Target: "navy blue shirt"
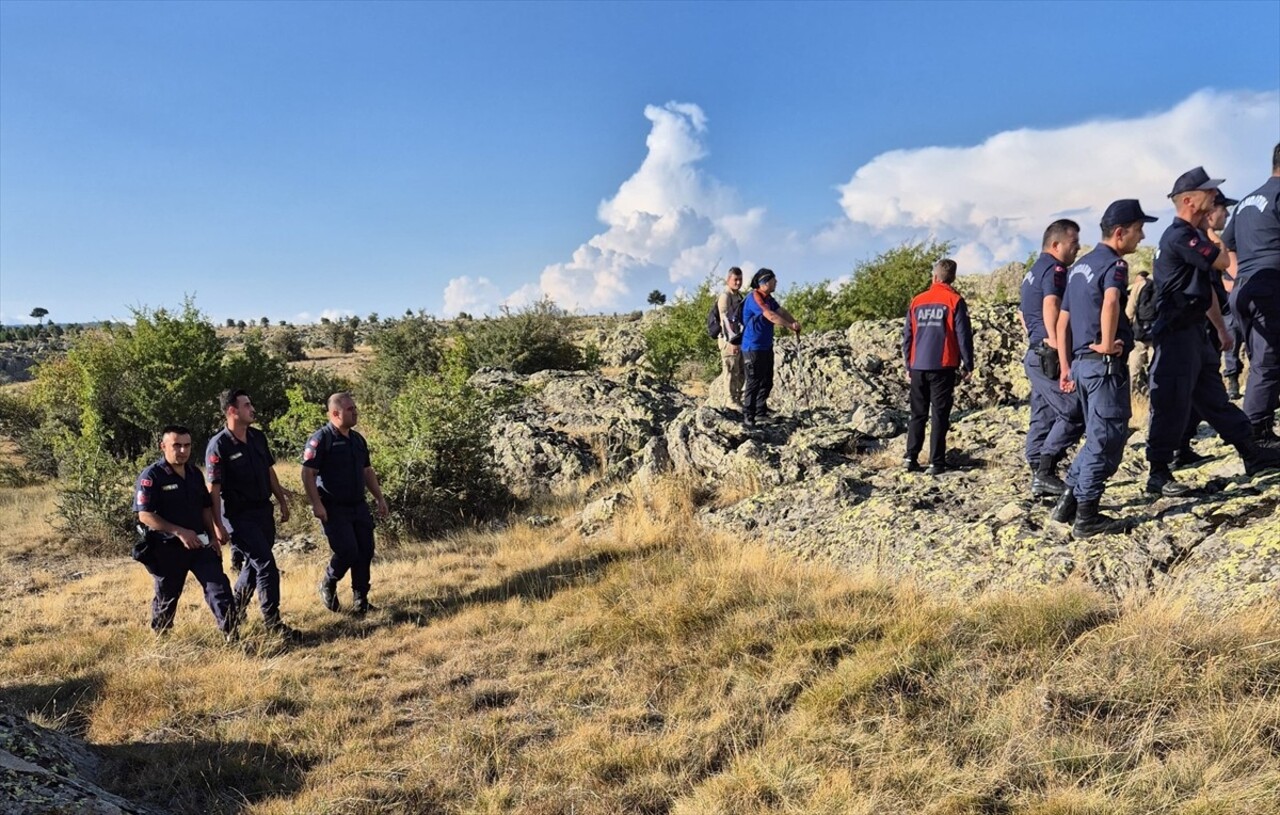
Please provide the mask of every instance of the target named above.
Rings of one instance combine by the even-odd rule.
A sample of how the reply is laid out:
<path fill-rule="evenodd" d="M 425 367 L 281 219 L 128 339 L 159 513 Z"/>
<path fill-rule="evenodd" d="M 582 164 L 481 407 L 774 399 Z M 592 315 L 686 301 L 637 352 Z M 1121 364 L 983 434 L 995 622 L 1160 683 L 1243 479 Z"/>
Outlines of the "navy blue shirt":
<path fill-rule="evenodd" d="M 1169 330 L 1201 324 L 1210 305 L 1213 291 L 1213 281 L 1217 274 L 1212 265 L 1219 255 L 1219 249 L 1202 233 L 1185 220 L 1176 217 L 1161 237 L 1153 265 L 1152 280 L 1156 285 L 1156 317 L 1152 334 L 1158 336 Z"/>
<path fill-rule="evenodd" d="M 1049 253 L 1043 252 L 1028 270 L 1023 279 L 1020 289 L 1021 299 L 1020 310 L 1027 325 L 1029 343 L 1034 347 L 1048 338 L 1043 316 L 1043 298 L 1051 296 L 1058 297 L 1060 302 L 1066 288 L 1067 268 Z"/>
<path fill-rule="evenodd" d="M 206 531 L 203 509 L 211 507 L 211 499 L 198 468 L 189 463 L 184 466 L 184 474 L 180 475 L 162 458 L 142 471 L 135 484 L 133 511 L 137 513 L 146 512 L 154 513 L 169 523 L 201 533 Z"/>
<path fill-rule="evenodd" d="M 743 306 L 744 332 L 741 351 L 763 351 L 772 350 L 774 345 L 774 324 L 763 315 L 765 309 L 776 312 L 780 304 L 770 295 L 765 295 L 757 288 L 746 293 Z"/>
<path fill-rule="evenodd" d="M 246 441 L 242 443 L 225 427 L 210 439 L 206 449 L 206 479 L 209 484 L 220 484 L 225 515 L 268 505 L 272 494 L 269 471 L 274 462 L 264 433 L 253 427 L 247 428 Z"/>
<path fill-rule="evenodd" d="M 1122 341 L 1127 351 L 1134 346 L 1132 327 L 1125 313 L 1128 282 L 1128 263 L 1108 245 L 1101 243 L 1077 261 L 1070 269 L 1062 307 L 1069 312 L 1069 321 L 1072 334 L 1072 352 L 1074 356 L 1093 351 L 1088 346 L 1101 342 L 1101 315 L 1106 289 L 1118 289 L 1118 305 L 1119 315 L 1116 338 Z"/>
<path fill-rule="evenodd" d="M 307 442 L 303 452 L 302 466 L 317 471 L 317 484 L 322 501 L 346 505 L 354 505 L 364 500 L 365 485 L 364 472 L 371 464 L 367 443 L 359 433 L 353 429 L 345 437 L 331 422 L 314 433 Z"/>
<path fill-rule="evenodd" d="M 1266 269 L 1280 272 L 1280 177 L 1272 176 L 1257 190 L 1242 199 L 1236 207 L 1235 212 L 1224 233 L 1223 240 L 1226 247 L 1237 253 L 1237 273 L 1241 280 L 1253 272 Z"/>

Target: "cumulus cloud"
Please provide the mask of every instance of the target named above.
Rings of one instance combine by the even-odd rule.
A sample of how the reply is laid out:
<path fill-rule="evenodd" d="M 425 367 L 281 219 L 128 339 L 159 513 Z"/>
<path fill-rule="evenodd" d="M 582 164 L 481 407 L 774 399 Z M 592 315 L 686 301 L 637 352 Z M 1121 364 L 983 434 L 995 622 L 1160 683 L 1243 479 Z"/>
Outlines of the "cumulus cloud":
<path fill-rule="evenodd" d="M 473 278 L 468 275 L 450 279 L 444 291 L 444 303 L 443 312 L 445 317 L 453 317 L 462 312 L 474 315 L 494 313 L 503 300 L 502 295 L 498 287 L 485 277 Z"/>
<path fill-rule="evenodd" d="M 827 241 L 854 225 L 875 235 L 928 234 L 957 242 L 959 259 L 976 272 L 1026 255 L 1037 243 L 1045 225 L 1059 217 L 1073 217 L 1090 235 L 1107 205 L 1117 198 L 1138 198 L 1148 212 L 1167 220 L 1172 211 L 1166 196 L 1178 174 L 1201 164 L 1214 176 L 1227 178 L 1226 191 L 1237 196 L 1258 185 L 1268 173 L 1267 161 L 1280 121 L 1280 94 L 1203 90 L 1168 110 L 1130 119 L 1091 121 L 1053 130 L 1023 129 L 996 134 L 979 145 L 892 151 L 880 155 L 858 169 L 840 189 L 840 203 L 849 223 L 833 226 Z"/>
<path fill-rule="evenodd" d="M 297 325 L 302 325 L 319 322 L 322 318 L 334 321 L 344 320 L 356 315 L 354 311 L 350 309 L 346 309 L 328 308 L 321 311 L 319 315 L 314 315 L 308 311 L 301 312 L 294 315 L 290 322 Z"/>
<path fill-rule="evenodd" d="M 1166 196 L 1176 176 L 1198 164 L 1228 181 L 1224 189 L 1236 198 L 1260 184 L 1269 172 L 1269 159 L 1280 121 L 1280 94 L 1201 90 L 1168 110 L 1126 119 L 1094 120 L 1054 129 L 1021 129 L 997 133 L 976 146 L 933 146 L 882 153 L 855 170 L 847 183 L 837 186 L 842 217 L 800 230 L 770 222 L 765 206 L 743 204 L 734 188 L 711 176 L 699 163 L 708 155 L 709 118 L 697 104 L 674 102 L 644 108 L 650 125 L 643 162 L 596 211 L 603 228 L 576 248 L 566 260 L 545 267 L 536 280 L 504 295 L 488 278 L 455 277 L 444 289 L 445 312 L 493 313 L 502 305 L 518 308 L 546 295 L 570 310 L 599 311 L 640 307 L 649 290 L 682 291 L 696 286 L 715 267 L 740 266 L 749 274 L 763 264 L 780 271 L 785 283 L 831 278 L 844 281 L 855 263 L 908 240 L 951 240 L 962 272 L 984 272 L 1012 260 L 1021 260 L 1037 245 L 1045 226 L 1055 218 L 1072 217 L 1084 226 L 1086 242 L 1093 242 L 1101 212 L 1114 199 L 1135 197 L 1162 221 L 1149 230 L 1151 243 L 1173 214 Z"/>

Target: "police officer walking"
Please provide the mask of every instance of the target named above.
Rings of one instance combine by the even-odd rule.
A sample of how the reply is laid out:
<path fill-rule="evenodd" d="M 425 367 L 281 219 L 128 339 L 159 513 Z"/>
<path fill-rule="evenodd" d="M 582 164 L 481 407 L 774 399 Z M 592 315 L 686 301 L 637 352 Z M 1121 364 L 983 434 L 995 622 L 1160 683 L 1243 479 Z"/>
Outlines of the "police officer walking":
<path fill-rule="evenodd" d="M 966 302 L 952 286 L 958 269 L 954 260 L 943 258 L 932 269 L 932 286 L 911 300 L 904 324 L 902 348 L 910 387 L 910 418 L 908 427 L 905 466 L 908 471 L 919 471 L 918 456 L 923 447 L 926 418 L 931 425 L 929 475 L 939 475 L 946 471 L 946 441 L 957 378 L 969 379 L 974 367 L 972 333 Z"/>
<path fill-rule="evenodd" d="M 133 509 L 138 515 L 139 530 L 144 535 L 134 551 L 134 557 L 142 562 L 154 579 L 155 589 L 152 605 L 151 628 L 160 635 L 171 628 L 188 573 L 193 574 L 203 587 L 206 601 L 227 641 L 235 641 L 237 633 L 237 617 L 230 583 L 222 570 L 219 543 L 209 537 L 214 528 L 211 499 L 198 468 L 188 464 L 192 446 L 191 432 L 183 426 L 171 425 L 162 429 L 160 446 L 162 457 L 142 471 L 136 482 Z"/>
<path fill-rule="evenodd" d="M 1024 358 L 1024 367 L 1031 385 L 1029 426 L 1026 441 L 1026 459 L 1032 471 L 1031 490 L 1033 497 L 1062 494 L 1066 486 L 1053 471 L 1068 449 L 1080 439 L 1085 428 L 1078 398 L 1072 393 L 1064 392 L 1060 385 L 1057 324 L 1067 277 L 1067 269 L 1075 260 L 1080 248 L 1078 223 L 1063 218 L 1050 224 L 1043 236 L 1041 254 L 1028 270 L 1022 281 L 1019 315 L 1028 336 L 1029 348 Z"/>
<path fill-rule="evenodd" d="M 1085 538 L 1114 529 L 1117 520 L 1098 511 L 1106 483 L 1119 467 L 1128 435 L 1128 421 L 1132 414 L 1126 357 L 1133 347 L 1133 332 L 1125 310 L 1128 284 L 1128 265 L 1123 257 L 1133 252 L 1144 237 L 1143 225 L 1158 220 L 1145 214 L 1136 199 L 1124 199 L 1113 202 L 1105 211 L 1101 222 L 1102 242 L 1071 266 L 1059 321 L 1061 381 L 1063 389 L 1077 392 L 1085 420 L 1085 442 L 1074 458 L 1066 477 L 1067 488 L 1056 505 L 1052 517 L 1059 522 L 1073 523 L 1072 537 Z"/>
<path fill-rule="evenodd" d="M 1201 166 L 1179 176 L 1170 195 L 1178 213 L 1160 240 L 1153 268 L 1157 313 L 1153 334 L 1155 350 L 1150 375 L 1150 421 L 1146 451 L 1150 469 L 1146 492 L 1171 497 L 1185 494 L 1189 488 L 1175 480 L 1169 467 L 1183 439 L 1192 409 L 1241 454 L 1248 476 L 1280 463 L 1280 452 L 1257 447 L 1247 416 L 1229 401 L 1219 370 L 1219 348 L 1230 349 L 1233 341 L 1223 321 L 1213 281 L 1219 268 L 1225 268 L 1228 262 L 1200 230 L 1215 201 L 1222 179 L 1212 179 Z M 1217 335 L 1218 348 L 1210 341 L 1206 319 Z"/>
<path fill-rule="evenodd" d="M 1235 275 L 1232 264 L 1228 263 L 1226 268 L 1215 267 L 1214 285 L 1224 322 L 1233 341 L 1231 347 L 1223 350 L 1222 359 L 1222 373 L 1226 380 L 1228 397 L 1232 400 L 1240 399 L 1239 379 L 1242 371 L 1241 356 L 1246 351 L 1244 334 L 1230 306 L 1230 294 L 1234 287 Z M 1222 237 L 1230 209 L 1239 202 L 1227 197 L 1220 190 L 1216 196 L 1213 208 L 1206 217 L 1205 235 L 1219 250 L 1221 259 L 1228 260 L 1230 256 Z"/>
<path fill-rule="evenodd" d="M 366 488 L 374 496 L 380 518 L 388 516 L 388 508 L 371 462 L 367 442 L 354 428 L 358 420 L 358 410 L 352 394 L 341 392 L 332 395 L 328 401 L 329 423 L 311 436 L 303 451 L 302 480 L 315 516 L 321 523 L 332 551 L 330 562 L 318 586 L 319 595 L 325 607 L 334 612 L 341 610 L 336 588 L 347 572 L 351 573 L 353 612 L 360 615 L 376 610 L 369 602 L 371 564 L 374 554 L 374 522 L 365 499 Z"/>
<path fill-rule="evenodd" d="M 272 551 L 275 540 L 275 521 L 271 499 L 273 494 L 279 505 L 281 523 L 289 519 L 289 504 L 272 467 L 274 461 L 265 434 L 251 425 L 256 416 L 250 397 L 243 389 L 224 391 L 219 398 L 227 426 L 211 438 L 206 449 L 206 479 L 211 498 L 214 524 L 219 541 L 228 542 L 244 556 L 245 563 L 235 583 L 237 607 L 242 616 L 256 586 L 264 622 L 268 630 L 287 639 L 295 638 L 297 633 L 281 621 L 280 614 L 280 573 Z M 232 528 L 229 534 L 222 521 L 223 515 Z"/>
<path fill-rule="evenodd" d="M 1224 235 L 1224 243 L 1236 258 L 1237 278 L 1232 295 L 1232 309 L 1247 338 L 1250 366 L 1243 405 L 1255 443 L 1274 445 L 1280 442 L 1274 431 L 1275 413 L 1280 403 L 1280 210 L 1280 144 L 1276 144 L 1272 159 L 1272 175 L 1262 186 L 1244 198 L 1238 205 Z"/>

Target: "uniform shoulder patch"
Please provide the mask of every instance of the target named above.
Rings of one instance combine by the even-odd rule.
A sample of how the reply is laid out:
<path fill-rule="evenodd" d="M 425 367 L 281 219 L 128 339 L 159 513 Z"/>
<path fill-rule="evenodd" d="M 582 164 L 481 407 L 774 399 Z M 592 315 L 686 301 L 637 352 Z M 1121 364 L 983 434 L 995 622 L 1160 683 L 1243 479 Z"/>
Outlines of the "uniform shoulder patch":
<path fill-rule="evenodd" d="M 308 440 L 308 445 L 313 448 L 318 447 L 319 443 L 318 438 L 314 437 Z"/>
<path fill-rule="evenodd" d="M 220 457 L 216 453 L 212 453 L 207 456 L 208 463 L 212 464 L 216 464 L 220 462 Z"/>
<path fill-rule="evenodd" d="M 150 487 L 154 484 L 150 478 L 141 478 L 139 484 L 143 487 Z"/>
<path fill-rule="evenodd" d="M 1065 267 L 1060 264 L 1056 264 L 1052 267 L 1054 272 L 1065 272 Z"/>

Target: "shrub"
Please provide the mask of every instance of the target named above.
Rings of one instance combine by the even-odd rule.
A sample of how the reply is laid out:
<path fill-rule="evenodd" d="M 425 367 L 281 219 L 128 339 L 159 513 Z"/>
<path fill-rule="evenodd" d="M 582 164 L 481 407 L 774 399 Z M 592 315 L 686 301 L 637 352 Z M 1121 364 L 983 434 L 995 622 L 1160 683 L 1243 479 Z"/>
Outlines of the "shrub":
<path fill-rule="evenodd" d="M 305 358 L 305 353 L 300 333 L 292 327 L 284 327 L 273 332 L 267 342 L 268 349 L 276 356 L 287 362 L 299 361 Z"/>
<path fill-rule="evenodd" d="M 249 393 L 261 426 L 266 427 L 277 417 L 285 412 L 289 405 L 285 390 L 290 378 L 290 370 L 284 359 L 269 352 L 264 342 L 260 331 L 255 330 L 249 333 L 241 349 L 226 356 L 223 361 L 223 368 L 215 394 L 226 388 L 242 388 Z M 222 424 L 221 412 L 213 410 L 213 421 L 215 426 Z"/>
<path fill-rule="evenodd" d="M 132 488 L 138 474 L 153 457 L 145 454 L 129 459 L 116 458 L 103 446 L 92 439 L 63 432 L 56 437 L 55 454 L 58 462 L 56 506 L 60 529 L 80 548 L 101 553 L 122 553 L 133 540 L 136 517 L 132 511 Z"/>
<path fill-rule="evenodd" d="M 325 424 L 327 420 L 326 406 L 328 394 L 319 398 L 313 398 L 301 385 L 295 385 L 285 390 L 289 408 L 271 422 L 269 428 L 269 439 L 276 457 L 280 459 L 293 459 L 300 455 L 302 449 L 310 435 Z"/>
<path fill-rule="evenodd" d="M 685 362 L 696 362 L 703 377 L 713 376 L 718 369 L 718 348 L 715 340 L 709 337 L 706 330 L 706 319 L 713 302 L 711 283 L 707 280 L 691 295 L 678 297 L 644 333 L 645 363 L 654 374 L 664 380 L 671 381 Z"/>
<path fill-rule="evenodd" d="M 499 479 L 488 432 L 493 420 L 493 399 L 457 379 L 417 375 L 409 380 L 384 413 L 376 414 L 371 433 L 374 466 L 380 476 L 383 492 L 392 510 L 392 528 L 428 537 L 470 520 L 482 519 L 507 510 L 514 499 Z"/>
<path fill-rule="evenodd" d="M 439 369 L 441 357 L 440 343 L 441 331 L 435 319 L 421 311 L 415 316 L 410 310 L 403 319 L 384 321 L 382 330 L 372 337 L 375 354 L 374 361 L 365 374 L 360 391 L 366 400 L 380 407 L 388 405 L 410 377 L 435 374 Z"/>
<path fill-rule="evenodd" d="M 12 441 L 23 460 L 21 464 L 5 460 L 0 462 L 0 485 L 14 487 L 25 486 L 56 474 L 56 464 L 45 433 L 42 432 L 43 414 L 32 399 L 22 394 L 0 391 L 0 436 L 6 437 Z"/>
<path fill-rule="evenodd" d="M 514 312 L 505 309 L 502 317 L 458 322 L 455 342 L 459 342 L 461 363 L 472 372 L 484 367 L 496 367 L 522 374 L 529 374 L 544 370 L 579 370 L 585 366 L 582 351 L 573 343 L 571 317 L 551 300 L 545 298 Z"/>

